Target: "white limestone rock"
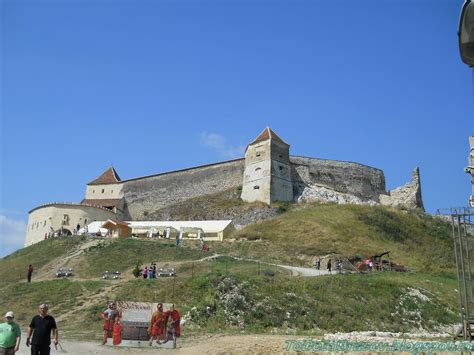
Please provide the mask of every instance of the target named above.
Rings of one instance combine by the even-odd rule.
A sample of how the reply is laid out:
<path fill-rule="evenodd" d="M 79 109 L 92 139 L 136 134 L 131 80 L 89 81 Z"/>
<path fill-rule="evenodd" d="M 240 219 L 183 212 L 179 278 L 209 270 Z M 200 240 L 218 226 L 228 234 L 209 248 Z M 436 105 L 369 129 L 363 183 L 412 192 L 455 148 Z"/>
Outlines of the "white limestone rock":
<path fill-rule="evenodd" d="M 374 201 L 370 200 L 365 201 L 355 196 L 350 194 L 342 193 L 332 190 L 322 186 L 310 185 L 306 187 L 298 198 L 298 203 L 305 202 L 314 202 L 316 201 L 326 203 L 346 204 L 369 205 L 377 205 L 378 203 Z"/>

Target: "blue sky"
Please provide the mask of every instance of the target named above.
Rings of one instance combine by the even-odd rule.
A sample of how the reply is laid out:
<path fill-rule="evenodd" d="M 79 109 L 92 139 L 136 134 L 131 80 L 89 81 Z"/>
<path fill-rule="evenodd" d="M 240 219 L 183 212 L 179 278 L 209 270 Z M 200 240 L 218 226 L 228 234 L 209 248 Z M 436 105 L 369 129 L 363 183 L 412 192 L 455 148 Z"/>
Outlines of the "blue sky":
<path fill-rule="evenodd" d="M 123 179 L 194 166 L 242 156 L 244 147 L 268 125 L 291 145 L 290 154 L 358 162 L 384 170 L 388 190 L 410 181 L 413 167 L 420 165 L 424 203 L 429 212 L 435 212 L 437 208 L 466 205 L 471 189 L 468 175 L 462 171 L 467 164 L 468 136 L 474 134 L 473 72 L 459 58 L 456 30 L 462 1 L 444 0 L 264 1 L 258 0 L 188 1 L 84 1 L 2 0 L 1 4 L 0 239 L 0 257 L 22 246 L 29 210 L 39 204 L 56 201 L 81 201 L 87 184 L 112 164 Z"/>

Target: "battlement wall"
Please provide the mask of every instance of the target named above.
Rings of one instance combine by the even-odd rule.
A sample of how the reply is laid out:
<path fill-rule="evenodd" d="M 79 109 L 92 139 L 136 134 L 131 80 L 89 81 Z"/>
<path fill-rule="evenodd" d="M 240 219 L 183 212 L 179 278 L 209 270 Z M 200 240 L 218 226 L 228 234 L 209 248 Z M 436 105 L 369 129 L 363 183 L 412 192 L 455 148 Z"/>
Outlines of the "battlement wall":
<path fill-rule="evenodd" d="M 329 188 L 338 192 L 351 194 L 365 200 L 372 200 L 378 203 L 380 194 L 387 194 L 385 187 L 385 178 L 382 170 L 357 163 L 313 158 L 296 156 L 290 156 L 290 161 L 292 165 L 292 177 L 295 200 L 300 195 L 305 186 L 315 185 Z"/>
<path fill-rule="evenodd" d="M 235 160 L 187 169 L 139 178 L 131 179 L 122 181 L 122 194 L 126 201 L 126 206 L 132 220 L 146 219 L 147 214 L 161 208 L 197 197 L 221 192 L 242 185 L 242 178 L 244 170 L 244 158 Z"/>
<path fill-rule="evenodd" d="M 241 186 L 245 165 L 244 158 L 230 161 L 171 172 L 121 181 L 122 187 L 121 191 L 126 202 L 126 206 L 132 220 L 146 219 L 147 214 L 159 209 L 197 197 L 213 194 Z M 379 194 L 388 194 L 385 190 L 385 178 L 382 170 L 356 163 L 294 156 L 290 156 L 292 178 L 296 200 L 304 187 L 314 185 L 323 186 L 339 192 L 352 194 L 364 200 L 379 201 Z"/>

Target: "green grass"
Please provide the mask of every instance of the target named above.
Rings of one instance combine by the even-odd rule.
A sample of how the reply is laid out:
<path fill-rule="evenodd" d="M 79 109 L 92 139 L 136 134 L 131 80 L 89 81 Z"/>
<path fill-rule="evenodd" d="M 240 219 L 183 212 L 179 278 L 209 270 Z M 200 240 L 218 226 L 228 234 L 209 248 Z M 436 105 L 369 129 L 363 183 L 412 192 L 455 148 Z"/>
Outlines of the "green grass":
<path fill-rule="evenodd" d="M 345 205 L 315 205 L 310 208 L 300 209 L 293 209 L 272 220 L 250 225 L 234 234 L 237 241 L 225 243 L 213 243 L 212 247 L 219 252 L 238 254 L 270 261 L 279 260 L 287 263 L 311 266 L 313 257 L 335 253 L 349 258 L 357 255 L 366 257 L 387 251 L 391 251 L 390 258 L 414 270 L 432 272 L 454 269 L 454 263 L 450 224 L 422 213 L 408 212 L 380 207 Z"/>
<path fill-rule="evenodd" d="M 108 240 L 69 261 L 75 272 L 73 279 L 58 279 L 25 283 L 27 265 L 32 263 L 36 270 L 58 264 L 67 255 L 86 241 L 82 238 L 57 238 L 41 242 L 0 259 L 0 310 L 14 310 L 21 325 L 26 326 L 41 302 L 49 302 L 51 314 L 59 318 L 59 327 L 67 331 L 73 329 L 87 335 L 100 333 L 101 322 L 98 316 L 109 299 L 176 303 L 181 313 L 189 318 L 183 330 L 187 332 L 237 332 L 260 333 L 289 331 L 302 334 L 319 334 L 324 332 L 365 330 L 410 331 L 414 329 L 436 330 L 437 326 L 458 323 L 458 303 L 449 225 L 427 215 L 377 207 L 357 206 L 315 205 L 307 208 L 281 205 L 281 214 L 273 220 L 251 225 L 234 233 L 234 241 L 210 242 L 212 252 L 255 258 L 282 264 L 312 266 L 311 257 L 336 253 L 349 257 L 355 255 L 363 257 L 390 250 L 392 260 L 402 263 L 418 273 L 377 273 L 327 276 L 313 278 L 291 277 L 288 271 L 261 263 L 242 261 L 222 256 L 213 261 L 195 261 L 210 253 L 201 253 L 196 242 L 186 241 L 185 247 L 176 247 L 172 241 L 127 239 Z M 160 266 L 168 262 L 177 268 L 178 277 L 152 280 L 131 277 L 131 269 L 137 264 L 148 265 L 153 261 Z M 120 281 L 105 281 L 98 279 L 104 270 L 117 270 L 125 273 Z"/>
<path fill-rule="evenodd" d="M 68 279 L 59 279 L 57 280 L 27 283 L 13 283 L 2 289 L 2 296 L 0 299 L 0 309 L 7 309 L 14 310 L 16 316 L 16 320 L 24 324 L 31 319 L 31 317 L 37 313 L 38 307 L 41 303 L 49 303 L 51 313 L 59 314 L 79 305 L 86 295 L 93 293 L 98 293 L 105 284 L 104 282 L 87 281 L 79 282 L 72 281 Z"/>
<path fill-rule="evenodd" d="M 105 270 L 123 272 L 135 266 L 137 262 L 143 265 L 150 265 L 152 261 L 161 264 L 181 260 L 197 259 L 202 256 L 196 245 L 194 248 L 180 247 L 175 246 L 174 241 L 170 240 L 149 240 L 127 239 L 120 239 L 108 244 L 101 248 L 95 248 L 81 255 L 74 263 L 74 270 L 79 277 L 100 277 Z"/>
<path fill-rule="evenodd" d="M 81 237 L 60 237 L 46 240 L 19 250 L 1 259 L 0 260 L 0 285 L 5 282 L 9 282 L 22 279 L 26 281 L 28 264 L 32 264 L 36 271 L 54 259 L 65 255 L 71 250 L 83 243 L 85 239 Z"/>
<path fill-rule="evenodd" d="M 51 314 L 58 316 L 72 308 L 92 292 L 100 296 L 94 304 L 81 311 L 73 312 L 58 325 L 64 330 L 100 331 L 101 322 L 98 316 L 108 299 L 176 303 L 183 315 L 188 313 L 191 317 L 184 331 L 221 332 L 246 332 L 251 333 L 284 332 L 290 329 L 300 334 L 318 334 L 326 332 L 340 332 L 373 330 L 402 332 L 417 329 L 436 330 L 438 326 L 455 323 L 459 320 L 457 314 L 456 281 L 454 277 L 425 274 L 377 273 L 361 275 L 338 275 L 330 277 L 306 278 L 296 278 L 281 274 L 271 277 L 243 272 L 239 264 L 238 273 L 223 270 L 217 265 L 210 272 L 189 277 L 166 278 L 155 280 L 136 279 L 122 282 L 121 286 L 111 293 L 101 293 L 106 282 L 93 282 L 62 280 L 46 281 L 29 284 L 17 284 L 4 291 L 4 301 L 0 301 L 0 308 L 15 309 L 18 321 L 24 326 L 35 313 L 39 303 L 45 301 L 50 303 Z M 416 289 L 430 300 L 404 297 L 410 289 Z"/>

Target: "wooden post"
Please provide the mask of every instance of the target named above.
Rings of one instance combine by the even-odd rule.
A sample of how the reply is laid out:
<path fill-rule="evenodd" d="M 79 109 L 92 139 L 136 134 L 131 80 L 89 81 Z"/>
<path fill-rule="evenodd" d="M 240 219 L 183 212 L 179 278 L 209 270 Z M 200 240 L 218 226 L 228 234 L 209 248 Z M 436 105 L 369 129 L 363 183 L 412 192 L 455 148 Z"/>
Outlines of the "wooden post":
<path fill-rule="evenodd" d="M 172 294 L 172 298 L 174 301 L 174 297 L 175 283 L 176 275 L 173 276 L 173 281 Z"/>

